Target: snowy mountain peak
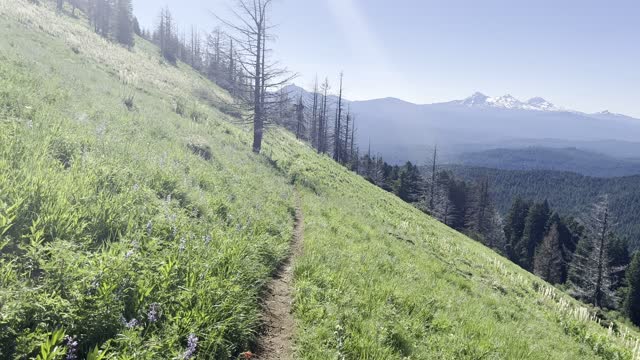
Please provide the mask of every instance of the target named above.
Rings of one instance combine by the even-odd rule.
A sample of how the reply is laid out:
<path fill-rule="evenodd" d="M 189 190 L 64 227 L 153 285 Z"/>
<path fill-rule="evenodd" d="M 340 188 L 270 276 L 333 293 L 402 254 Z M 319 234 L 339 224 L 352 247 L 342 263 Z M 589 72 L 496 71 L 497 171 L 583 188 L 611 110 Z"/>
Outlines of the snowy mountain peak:
<path fill-rule="evenodd" d="M 473 106 L 486 105 L 487 101 L 489 97 L 479 92 L 475 93 L 469 97 L 461 101 L 461 104 L 467 106 Z"/>
<path fill-rule="evenodd" d="M 524 104 L 517 99 L 511 95 L 508 94 L 498 98 L 489 98 L 488 103 L 495 107 L 510 109 L 518 109 L 522 108 Z"/>
<path fill-rule="evenodd" d="M 551 103 L 540 97 L 536 97 L 531 99 L 526 102 L 521 101 L 509 94 L 496 98 L 487 96 L 479 92 L 476 92 L 471 96 L 463 100 L 457 102 L 458 104 L 469 107 L 488 107 L 506 109 L 524 110 L 545 111 L 560 111 L 560 109 L 556 107 Z"/>
<path fill-rule="evenodd" d="M 541 110 L 546 111 L 555 111 L 559 110 L 556 106 L 543 98 L 539 97 L 535 97 L 527 101 L 528 105 Z"/>

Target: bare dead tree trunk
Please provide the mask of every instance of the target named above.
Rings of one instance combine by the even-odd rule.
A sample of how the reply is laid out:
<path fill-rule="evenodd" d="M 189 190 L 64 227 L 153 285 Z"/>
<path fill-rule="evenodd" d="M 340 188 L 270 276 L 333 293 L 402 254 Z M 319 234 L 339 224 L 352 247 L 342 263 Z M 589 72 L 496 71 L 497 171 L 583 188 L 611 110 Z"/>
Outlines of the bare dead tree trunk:
<path fill-rule="evenodd" d="M 347 163 L 350 159 L 349 160 L 350 155 L 348 152 L 349 146 L 348 148 L 349 140 L 349 134 L 350 114 L 350 109 L 348 109 L 346 118 L 345 131 L 344 145 L 342 146 L 343 150 L 343 159 L 344 163 Z"/>
<path fill-rule="evenodd" d="M 354 141 L 355 137 L 356 129 L 355 117 L 353 117 L 351 132 L 350 155 L 351 154 L 355 154 L 354 149 L 355 151 L 354 145 Z M 356 161 L 358 160 L 356 155 Z"/>
<path fill-rule="evenodd" d="M 317 74 L 316 76 L 314 85 L 313 96 L 312 114 L 311 131 L 311 141 L 314 148 L 318 149 L 319 145 L 319 141 L 318 136 L 319 133 L 318 128 L 318 98 L 319 94 L 318 81 Z"/>
<path fill-rule="evenodd" d="M 266 42 L 269 37 L 267 33 L 270 28 L 267 24 L 269 11 L 273 0 L 237 0 L 237 8 L 234 12 L 238 25 L 219 18 L 222 22 L 236 32 L 236 37 L 232 37 L 233 42 L 239 45 L 243 56 L 238 60 L 247 74 L 251 77 L 252 93 L 251 100 L 247 102 L 252 110 L 253 138 L 252 149 L 254 153 L 260 153 L 262 146 L 266 116 L 266 101 L 268 88 L 275 87 L 280 84 L 274 84 L 275 80 L 285 72 L 274 69 L 266 64 Z"/>
<path fill-rule="evenodd" d="M 434 148 L 432 163 L 432 169 L 430 189 L 429 210 L 432 211 L 435 209 L 435 197 L 436 181 L 437 173 L 436 175 L 437 167 L 436 169 L 437 163 L 436 165 L 437 159 L 437 144 Z"/>
<path fill-rule="evenodd" d="M 296 138 L 301 140 L 304 129 L 304 107 L 302 95 L 300 95 L 298 102 L 295 109 L 296 111 L 296 119 L 297 123 L 296 126 Z"/>
<path fill-rule="evenodd" d="M 341 71 L 340 76 L 339 94 L 338 101 L 338 105 L 336 111 L 337 112 L 336 117 L 335 129 L 334 138 L 334 160 L 338 162 L 342 162 L 341 145 L 341 141 L 340 137 L 341 131 L 342 104 L 343 84 L 343 79 L 344 75 Z"/>

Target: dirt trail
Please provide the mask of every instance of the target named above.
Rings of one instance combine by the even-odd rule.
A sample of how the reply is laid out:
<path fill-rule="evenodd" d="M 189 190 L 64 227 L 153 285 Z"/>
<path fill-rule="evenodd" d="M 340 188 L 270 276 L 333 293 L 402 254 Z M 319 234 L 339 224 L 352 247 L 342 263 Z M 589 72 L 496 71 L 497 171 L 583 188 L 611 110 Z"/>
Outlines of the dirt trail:
<path fill-rule="evenodd" d="M 291 310 L 293 298 L 293 262 L 302 252 L 304 228 L 304 221 L 300 195 L 296 191 L 295 223 L 290 255 L 283 263 L 268 286 L 265 297 L 263 318 L 264 322 L 264 330 L 258 342 L 258 353 L 257 359 L 264 360 L 293 360 L 293 339 L 295 322 Z"/>

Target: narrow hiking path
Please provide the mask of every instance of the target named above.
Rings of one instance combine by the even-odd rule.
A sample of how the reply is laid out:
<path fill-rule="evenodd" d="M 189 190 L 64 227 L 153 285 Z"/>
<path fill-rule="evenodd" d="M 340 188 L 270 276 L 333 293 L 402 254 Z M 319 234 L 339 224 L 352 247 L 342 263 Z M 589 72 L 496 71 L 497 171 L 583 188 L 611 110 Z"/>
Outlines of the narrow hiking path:
<path fill-rule="evenodd" d="M 304 219 L 301 202 L 301 197 L 298 191 L 295 192 L 296 202 L 294 230 L 290 254 L 280 267 L 267 288 L 264 305 L 264 330 L 258 342 L 258 360 L 293 360 L 294 319 L 291 310 L 293 298 L 293 271 L 294 261 L 302 252 L 304 232 Z"/>

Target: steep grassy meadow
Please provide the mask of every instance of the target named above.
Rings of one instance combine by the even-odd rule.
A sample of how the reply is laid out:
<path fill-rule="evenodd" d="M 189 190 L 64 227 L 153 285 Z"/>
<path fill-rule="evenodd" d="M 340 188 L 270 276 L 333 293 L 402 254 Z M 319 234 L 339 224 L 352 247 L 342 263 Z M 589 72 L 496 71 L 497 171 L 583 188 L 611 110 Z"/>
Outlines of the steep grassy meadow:
<path fill-rule="evenodd" d="M 294 276 L 297 359 L 638 359 L 637 332 L 623 324 L 599 325 L 592 311 L 479 244 L 446 227 L 311 150 L 280 129 L 270 129 L 262 156 L 250 153 L 250 132 L 223 112 L 229 95 L 180 63 L 176 68 L 162 63 L 154 46 L 140 39 L 132 52 L 105 41 L 90 31 L 83 20 L 56 14 L 49 8 L 18 0 L 0 1 L 0 327 L 0 359 L 26 359 L 48 349 L 55 359 L 64 358 L 65 347 L 51 334 L 59 329 L 77 338 L 82 358 L 97 345 L 107 359 L 163 359 L 183 357 L 190 335 L 198 338 L 197 359 L 229 359 L 253 348 L 260 328 L 260 294 L 279 263 L 286 257 L 292 232 L 296 187 L 300 190 L 305 222 L 303 254 L 295 260 Z M 96 351 L 86 358 L 98 359 Z"/>
<path fill-rule="evenodd" d="M 83 20 L 76 21 L 22 1 L 2 2 L 0 21 L 0 198 L 2 261 L 0 268 L 0 359 L 33 356 L 52 330 L 61 329 L 78 338 L 81 354 L 110 340 L 111 353 L 134 359 L 179 357 L 191 333 L 198 335 L 202 358 L 229 358 L 250 348 L 259 324 L 259 291 L 287 250 L 291 234 L 293 205 L 291 184 L 266 159 L 249 153 L 249 133 L 224 121 L 226 116 L 207 104 L 227 95 L 185 67 L 162 66 L 155 48 L 141 40 L 133 53 L 104 41 L 87 29 Z M 123 101 L 133 95 L 133 108 L 129 110 Z"/>

